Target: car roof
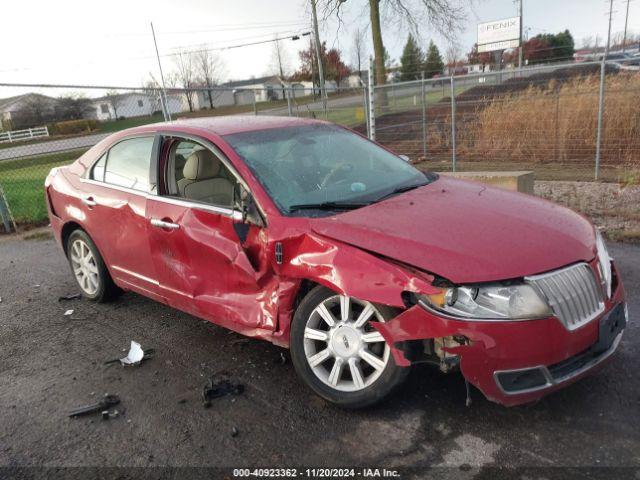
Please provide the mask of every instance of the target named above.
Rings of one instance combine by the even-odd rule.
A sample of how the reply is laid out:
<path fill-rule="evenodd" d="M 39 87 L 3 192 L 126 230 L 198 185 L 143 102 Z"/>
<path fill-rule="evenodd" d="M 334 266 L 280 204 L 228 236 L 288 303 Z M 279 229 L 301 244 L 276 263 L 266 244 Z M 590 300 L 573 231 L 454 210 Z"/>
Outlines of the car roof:
<path fill-rule="evenodd" d="M 283 116 L 232 115 L 232 116 L 199 117 L 195 118 L 180 118 L 174 121 L 165 123 L 158 123 L 129 130 L 129 132 L 138 131 L 160 130 L 177 131 L 196 129 L 205 130 L 218 135 L 222 136 L 245 132 L 271 129 L 298 126 L 327 124 L 328 122 L 313 119 Z"/>

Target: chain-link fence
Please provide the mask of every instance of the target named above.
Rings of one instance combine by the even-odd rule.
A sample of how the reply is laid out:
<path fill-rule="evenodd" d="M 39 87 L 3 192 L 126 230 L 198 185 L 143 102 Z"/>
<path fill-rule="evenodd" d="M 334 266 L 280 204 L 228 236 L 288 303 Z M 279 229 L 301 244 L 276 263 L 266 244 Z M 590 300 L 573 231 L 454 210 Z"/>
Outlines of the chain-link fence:
<path fill-rule="evenodd" d="M 588 63 L 539 67 L 415 81 L 374 87 L 375 140 L 399 153 L 408 155 L 423 167 L 442 171 L 509 170 L 534 170 L 538 179 L 557 180 L 595 180 L 597 166 L 597 178 L 604 181 L 638 183 L 640 175 L 640 110 L 637 105 L 640 92 L 640 71 L 624 70 L 614 64 L 606 64 L 603 82 L 603 106 L 600 110 L 601 63 Z M 600 146 L 598 150 L 598 133 L 600 129 Z"/>
<path fill-rule="evenodd" d="M 345 125 L 371 137 L 400 154 L 406 154 L 420 167 L 438 171 L 457 170 L 534 170 L 538 179 L 555 180 L 593 180 L 598 158 L 600 181 L 640 183 L 640 72 L 608 65 L 601 83 L 601 64 L 569 64 L 473 74 L 397 83 L 374 87 L 372 96 L 365 87 L 332 89 L 323 100 L 317 90 L 294 84 L 268 84 L 167 90 L 123 88 L 100 86 L 0 84 L 0 216 L 6 229 L 16 224 L 46 222 L 43 182 L 51 167 L 70 163 L 99 141 L 114 132 L 139 125 L 186 117 L 225 115 L 282 115 L 319 118 Z M 599 106 L 601 84 L 604 96 L 603 109 Z"/>
<path fill-rule="evenodd" d="M 220 87 L 183 89 L 173 88 L 167 90 L 166 95 L 159 89 L 140 89 L 97 86 L 0 84 L 0 214 L 4 230 L 14 229 L 17 224 L 35 224 L 47 221 L 43 182 L 51 168 L 72 162 L 88 149 L 113 132 L 141 125 L 173 119 L 225 115 L 275 115 L 308 117 L 324 119 L 352 127 L 366 124 L 366 95 L 363 88 L 329 88 L 326 98 L 322 98 L 318 90 L 293 84 L 253 85 L 232 88 Z"/>

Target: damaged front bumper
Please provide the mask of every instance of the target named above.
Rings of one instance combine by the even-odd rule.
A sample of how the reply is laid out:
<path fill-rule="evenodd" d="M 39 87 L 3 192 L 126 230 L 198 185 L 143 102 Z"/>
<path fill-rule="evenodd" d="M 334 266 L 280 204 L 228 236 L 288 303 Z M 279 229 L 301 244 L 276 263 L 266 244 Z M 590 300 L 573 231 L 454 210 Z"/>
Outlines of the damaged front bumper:
<path fill-rule="evenodd" d="M 619 283 L 603 313 L 590 322 L 575 330 L 567 330 L 556 317 L 534 320 L 510 321 L 468 321 L 441 316 L 416 304 L 389 322 L 375 326 L 391 346 L 395 362 L 402 367 L 412 365 L 409 345 L 418 341 L 452 338 L 465 338 L 464 343 L 442 348 L 450 358 L 454 358 L 466 380 L 481 390 L 489 400 L 508 406 L 530 403 L 577 380 L 596 368 L 611 356 L 619 345 L 628 317 L 623 285 Z"/>

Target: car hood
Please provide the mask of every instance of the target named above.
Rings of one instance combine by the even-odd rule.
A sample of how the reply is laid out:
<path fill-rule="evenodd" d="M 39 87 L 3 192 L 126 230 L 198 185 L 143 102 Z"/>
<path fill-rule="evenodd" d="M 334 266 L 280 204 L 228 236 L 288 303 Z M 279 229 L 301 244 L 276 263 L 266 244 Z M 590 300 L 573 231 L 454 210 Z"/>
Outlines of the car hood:
<path fill-rule="evenodd" d="M 511 279 L 549 271 L 579 261 L 589 261 L 595 257 L 595 230 L 586 219 L 570 210 L 534 196 L 498 189 L 473 182 L 441 177 L 429 185 L 369 206 L 330 217 L 310 219 L 311 228 L 317 233 L 436 274 L 457 283 L 469 283 Z"/>

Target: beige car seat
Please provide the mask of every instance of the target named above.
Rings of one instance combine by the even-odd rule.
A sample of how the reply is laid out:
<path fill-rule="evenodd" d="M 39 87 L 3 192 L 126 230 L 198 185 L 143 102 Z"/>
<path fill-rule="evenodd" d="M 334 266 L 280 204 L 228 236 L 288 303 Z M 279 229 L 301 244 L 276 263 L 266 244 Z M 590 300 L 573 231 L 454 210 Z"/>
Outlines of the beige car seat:
<path fill-rule="evenodd" d="M 220 176 L 223 167 L 220 161 L 213 153 L 208 150 L 199 150 L 191 154 L 187 159 L 183 169 L 184 178 L 180 179 L 177 183 L 180 196 L 184 198 L 218 205 L 231 206 L 232 202 L 233 186 L 229 180 Z"/>

